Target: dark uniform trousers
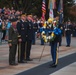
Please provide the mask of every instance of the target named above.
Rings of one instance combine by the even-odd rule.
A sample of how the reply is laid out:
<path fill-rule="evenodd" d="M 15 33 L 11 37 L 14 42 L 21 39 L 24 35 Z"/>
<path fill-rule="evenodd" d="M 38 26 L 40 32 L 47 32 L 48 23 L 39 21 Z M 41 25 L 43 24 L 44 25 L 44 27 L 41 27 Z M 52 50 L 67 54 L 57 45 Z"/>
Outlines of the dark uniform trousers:
<path fill-rule="evenodd" d="M 66 34 L 66 38 L 67 46 L 70 46 L 71 42 L 71 34 L 67 35 Z"/>
<path fill-rule="evenodd" d="M 27 40 L 27 44 L 26 53 L 26 59 L 29 59 L 30 57 L 30 53 L 32 44 L 32 40 Z"/>
<path fill-rule="evenodd" d="M 14 63 L 15 63 L 16 52 L 17 50 L 17 45 L 13 44 L 9 49 L 9 64 Z"/>
<path fill-rule="evenodd" d="M 18 43 L 18 62 L 22 61 L 26 58 L 25 54 L 26 56 L 26 51 L 25 53 L 26 47 L 26 42 L 20 42 L 22 43 Z"/>
<path fill-rule="evenodd" d="M 61 33 L 61 31 L 58 27 L 58 30 L 57 28 L 55 34 L 54 32 L 55 36 L 55 37 L 53 41 L 51 41 L 51 53 L 54 66 L 56 66 L 58 63 L 58 50 L 59 46 L 57 46 L 59 41 L 59 37 L 61 36 L 59 36 Z M 56 30 L 54 30 L 54 31 L 55 31 Z"/>
<path fill-rule="evenodd" d="M 66 32 L 65 31 L 66 37 L 67 46 L 70 46 L 71 42 L 71 37 L 72 29 L 72 25 L 67 25 Z"/>
<path fill-rule="evenodd" d="M 51 45 L 51 51 L 52 59 L 54 64 L 57 65 L 58 61 L 57 54 L 57 42 L 52 42 Z"/>
<path fill-rule="evenodd" d="M 31 21 L 28 21 L 28 25 L 27 30 L 28 28 L 27 33 L 27 42 L 26 55 L 26 60 L 30 59 L 30 55 L 32 43 L 33 37 L 34 35 L 33 24 Z"/>

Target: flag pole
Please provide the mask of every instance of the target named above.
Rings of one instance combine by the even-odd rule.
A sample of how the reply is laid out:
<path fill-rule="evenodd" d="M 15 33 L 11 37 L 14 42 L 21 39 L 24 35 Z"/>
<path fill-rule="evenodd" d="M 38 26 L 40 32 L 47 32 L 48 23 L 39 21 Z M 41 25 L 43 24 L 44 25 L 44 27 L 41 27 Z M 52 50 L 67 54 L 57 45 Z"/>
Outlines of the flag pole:
<path fill-rule="evenodd" d="M 42 57 L 43 53 L 45 49 L 45 44 L 44 44 L 41 54 L 39 60 L 40 61 Z"/>

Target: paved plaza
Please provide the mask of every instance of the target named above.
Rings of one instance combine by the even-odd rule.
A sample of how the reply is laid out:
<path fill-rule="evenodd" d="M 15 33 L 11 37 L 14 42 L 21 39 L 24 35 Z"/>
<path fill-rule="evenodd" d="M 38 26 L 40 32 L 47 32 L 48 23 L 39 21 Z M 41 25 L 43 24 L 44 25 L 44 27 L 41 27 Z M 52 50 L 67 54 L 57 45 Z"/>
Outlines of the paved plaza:
<path fill-rule="evenodd" d="M 9 50 L 7 42 L 2 42 L 4 43 L 0 44 L 0 75 L 15 75 L 20 73 L 24 71 L 27 71 L 31 69 L 46 63 L 51 61 L 50 48 L 49 44 L 46 44 L 45 49 L 43 53 L 43 55 L 40 61 L 39 61 L 42 50 L 44 46 L 40 45 L 40 40 L 37 39 L 36 44 L 37 45 L 33 45 L 31 51 L 31 58 L 34 60 L 32 61 L 27 62 L 29 63 L 19 64 L 16 66 L 9 66 L 8 62 Z M 67 56 L 71 54 L 76 53 L 76 38 L 72 37 L 74 38 L 72 38 L 71 47 L 66 47 L 66 42 L 65 37 L 63 37 L 62 46 L 59 47 L 59 51 L 57 52 L 59 52 L 58 57 L 61 58 Z M 60 70 L 56 71 L 55 72 L 51 74 L 51 73 L 48 75 L 75 75 L 76 73 L 76 62 L 74 62 L 70 64 L 65 67 L 61 68 Z M 63 65 L 65 61 L 66 62 L 67 63 L 65 60 L 63 63 Z M 15 56 L 17 57 L 17 55 Z M 15 59 L 17 60 L 17 58 Z"/>

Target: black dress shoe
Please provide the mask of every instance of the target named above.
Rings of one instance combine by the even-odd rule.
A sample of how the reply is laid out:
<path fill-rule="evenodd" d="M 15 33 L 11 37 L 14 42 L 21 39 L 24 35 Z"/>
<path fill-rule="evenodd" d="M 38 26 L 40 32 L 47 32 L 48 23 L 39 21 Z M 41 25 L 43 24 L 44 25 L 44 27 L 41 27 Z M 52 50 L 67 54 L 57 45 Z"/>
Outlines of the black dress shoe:
<path fill-rule="evenodd" d="M 17 63 L 10 63 L 9 65 L 15 66 L 19 64 Z"/>
<path fill-rule="evenodd" d="M 58 65 L 53 65 L 50 67 L 56 68 L 57 66 Z"/>
<path fill-rule="evenodd" d="M 56 63 L 52 63 L 52 64 L 49 65 L 51 66 L 55 64 Z"/>
<path fill-rule="evenodd" d="M 32 61 L 34 60 L 29 58 L 27 59 L 25 60 L 27 61 Z"/>
<path fill-rule="evenodd" d="M 27 63 L 27 61 L 23 61 L 25 60 L 21 61 L 18 61 L 18 63 Z"/>
<path fill-rule="evenodd" d="M 56 64 L 52 64 L 52 66 L 51 64 L 49 68 L 56 68 L 58 66 Z"/>
<path fill-rule="evenodd" d="M 43 45 L 45 44 L 40 44 Z"/>
<path fill-rule="evenodd" d="M 61 44 L 58 45 L 61 46 Z"/>
<path fill-rule="evenodd" d="M 35 45 L 35 43 L 32 43 L 32 45 Z"/>
<path fill-rule="evenodd" d="M 66 47 L 70 47 L 70 45 L 66 45 Z"/>

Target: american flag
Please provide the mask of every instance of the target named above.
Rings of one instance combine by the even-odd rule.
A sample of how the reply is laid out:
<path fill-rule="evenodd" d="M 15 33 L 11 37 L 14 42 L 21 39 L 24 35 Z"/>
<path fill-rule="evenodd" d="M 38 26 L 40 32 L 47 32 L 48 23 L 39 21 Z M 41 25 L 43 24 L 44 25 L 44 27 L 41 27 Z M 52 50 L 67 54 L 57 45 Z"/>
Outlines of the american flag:
<path fill-rule="evenodd" d="M 43 0 L 42 3 L 42 19 L 45 20 L 46 8 L 45 0 Z"/>

